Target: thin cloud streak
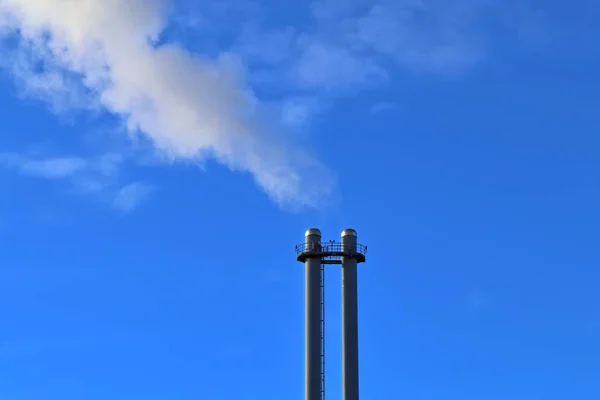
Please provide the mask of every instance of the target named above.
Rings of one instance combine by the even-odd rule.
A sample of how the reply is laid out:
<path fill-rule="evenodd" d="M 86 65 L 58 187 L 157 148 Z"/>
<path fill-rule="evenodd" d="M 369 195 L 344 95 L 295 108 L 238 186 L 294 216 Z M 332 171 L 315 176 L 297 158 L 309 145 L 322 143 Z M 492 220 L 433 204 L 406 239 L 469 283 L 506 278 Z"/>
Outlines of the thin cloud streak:
<path fill-rule="evenodd" d="M 0 164 L 17 171 L 25 175 L 50 179 L 63 179 L 71 177 L 80 172 L 88 166 L 87 162 L 81 158 L 73 157 L 64 157 L 44 159 L 33 159 L 18 154 L 10 153 L 0 153 Z"/>
<path fill-rule="evenodd" d="M 129 212 L 133 210 L 155 190 L 154 186 L 149 185 L 143 182 L 134 182 L 121 187 L 118 191 L 113 201 L 113 206 L 117 209 L 124 212 Z"/>
<path fill-rule="evenodd" d="M 152 185 L 139 181 L 130 182 L 124 185 L 119 185 L 119 174 L 124 161 L 122 157 L 116 154 L 110 153 L 95 157 L 88 158 L 78 157 L 32 157 L 22 154 L 5 152 L 0 154 L 0 166 L 28 177 L 56 181 L 63 181 L 68 183 L 71 193 L 79 195 L 92 195 L 108 203 L 119 211 L 130 212 L 139 206 L 156 189 Z"/>

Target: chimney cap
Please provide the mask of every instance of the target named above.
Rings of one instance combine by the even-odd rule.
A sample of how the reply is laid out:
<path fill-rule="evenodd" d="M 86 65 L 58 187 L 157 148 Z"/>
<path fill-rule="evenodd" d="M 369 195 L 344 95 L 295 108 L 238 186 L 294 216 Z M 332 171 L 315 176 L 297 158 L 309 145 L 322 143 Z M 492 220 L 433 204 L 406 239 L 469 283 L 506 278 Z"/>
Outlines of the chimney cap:
<path fill-rule="evenodd" d="M 352 229 L 346 229 L 342 231 L 341 235 L 342 237 L 347 236 L 352 236 L 357 237 L 357 233 L 356 230 Z"/>
<path fill-rule="evenodd" d="M 321 236 L 321 232 L 319 229 L 315 228 L 310 228 L 306 230 L 305 235 L 306 236 L 312 236 L 314 235 Z"/>

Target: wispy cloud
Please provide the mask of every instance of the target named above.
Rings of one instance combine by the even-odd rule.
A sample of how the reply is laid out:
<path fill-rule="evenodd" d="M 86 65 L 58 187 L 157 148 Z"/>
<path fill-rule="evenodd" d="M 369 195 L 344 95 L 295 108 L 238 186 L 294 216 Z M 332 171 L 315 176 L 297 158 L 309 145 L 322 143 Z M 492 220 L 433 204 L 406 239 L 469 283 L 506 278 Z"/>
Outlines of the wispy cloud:
<path fill-rule="evenodd" d="M 332 92 L 343 92 L 357 88 L 370 88 L 388 80 L 388 73 L 374 60 L 369 56 L 359 57 L 347 48 L 311 40 L 304 50 L 293 70 L 294 76 L 298 83 L 300 88 L 306 88 Z"/>
<path fill-rule="evenodd" d="M 434 0 L 425 1 L 405 0 L 403 1 L 381 1 L 371 7 L 363 14 L 356 17 L 349 32 L 364 50 L 371 51 L 394 62 L 399 66 L 408 70 L 423 73 L 432 73 L 446 75 L 463 72 L 475 66 L 484 59 L 487 49 L 484 43 L 487 31 L 479 25 L 487 19 L 486 7 L 491 3 L 485 0 L 438 1 Z"/>
<path fill-rule="evenodd" d="M 134 182 L 121 187 L 118 191 L 113 201 L 114 207 L 121 211 L 128 212 L 133 210 L 155 190 L 154 186 L 141 182 Z"/>
<path fill-rule="evenodd" d="M 69 157 L 42 159 L 34 159 L 15 153 L 0 153 L 0 164 L 15 169 L 22 174 L 37 177 L 52 179 L 61 179 L 70 178 L 88 168 L 89 164 L 85 159 L 74 157 Z"/>
<path fill-rule="evenodd" d="M 85 195 L 93 195 L 102 200 L 106 200 L 119 211 L 131 211 L 153 192 L 153 186 L 142 182 L 133 182 L 120 186 L 119 172 L 124 161 L 122 156 L 113 153 L 109 153 L 99 156 L 87 158 L 79 157 L 36 157 L 23 154 L 0 152 L 0 166 L 14 171 L 28 177 L 67 182 L 70 193 Z"/>
<path fill-rule="evenodd" d="M 352 0 L 319 0 L 313 3 L 312 22 L 300 30 L 289 26 L 278 30 L 261 28 L 254 24 L 242 30 L 238 50 L 247 57 L 250 63 L 267 64 L 293 64 L 302 71 L 314 63 L 314 70 L 323 72 L 324 89 L 335 87 L 344 89 L 348 86 L 363 86 L 365 79 L 385 82 L 379 78 L 389 75 L 393 64 L 406 70 L 424 73 L 447 74 L 465 71 L 475 66 L 484 59 L 488 49 L 491 28 L 487 26 L 488 21 L 499 23 L 507 13 L 499 14 L 494 22 L 494 15 L 499 9 L 512 7 L 513 2 L 500 3 L 495 0 L 462 0 L 452 1 L 430 0 L 384 0 L 374 1 Z M 300 85 L 314 80 L 311 74 L 298 75 Z M 339 73 L 327 73 L 331 70 Z M 504 21 L 509 24 L 515 21 Z"/>
<path fill-rule="evenodd" d="M 282 101 L 280 109 L 281 111 L 281 118 L 284 124 L 294 127 L 305 127 L 309 122 L 313 114 L 322 108 L 323 106 L 316 97 L 306 96 L 290 96 Z"/>
<path fill-rule="evenodd" d="M 20 38 L 19 52 L 27 51 L 26 65 L 42 65 L 41 72 L 36 68 L 19 68 L 16 75 L 32 92 L 44 95 L 58 92 L 66 86 L 63 75 L 75 80 L 108 111 L 122 118 L 131 132 L 144 135 L 159 149 L 171 159 L 198 160 L 213 157 L 233 170 L 250 172 L 258 184 L 277 202 L 286 206 L 315 206 L 328 196 L 331 186 L 331 173 L 308 153 L 291 144 L 266 115 L 265 106 L 254 95 L 250 87 L 244 83 L 244 71 L 235 55 L 225 53 L 209 58 L 190 53 L 176 43 L 159 43 L 168 14 L 160 1 L 135 0 L 123 1 L 119 0 L 66 2 L 58 0 L 1 0 L 0 13 L 9 16 L 0 20 Z M 306 178 L 321 180 L 320 184 L 304 185 Z"/>
<path fill-rule="evenodd" d="M 361 90 L 372 89 L 391 82 L 400 74 L 415 74 L 434 77 L 458 77 L 481 65 L 494 51 L 494 32 L 500 26 L 517 32 L 522 29 L 525 14 L 536 14 L 528 2 L 491 0 L 317 0 L 312 3 L 312 12 L 301 26 L 285 26 L 281 28 L 272 28 L 267 21 L 260 24 L 255 19 L 242 25 L 235 49 L 251 68 L 254 83 L 258 85 L 285 86 L 289 93 L 311 94 L 316 97 L 335 97 L 353 94 Z"/>

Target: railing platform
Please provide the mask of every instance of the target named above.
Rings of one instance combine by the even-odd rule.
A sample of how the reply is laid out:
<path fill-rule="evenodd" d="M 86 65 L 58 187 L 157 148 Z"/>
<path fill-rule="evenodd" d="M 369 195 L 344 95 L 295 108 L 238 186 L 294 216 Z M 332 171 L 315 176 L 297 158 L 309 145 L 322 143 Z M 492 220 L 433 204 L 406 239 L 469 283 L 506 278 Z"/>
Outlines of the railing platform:
<path fill-rule="evenodd" d="M 356 258 L 358 263 L 366 262 L 367 246 L 357 244 L 355 248 L 344 243 L 331 241 L 329 242 L 315 242 L 307 244 L 305 243 L 297 245 L 296 248 L 297 260 L 301 262 L 305 262 L 307 258 L 318 257 L 322 258 L 322 264 L 340 264 L 343 256 Z"/>

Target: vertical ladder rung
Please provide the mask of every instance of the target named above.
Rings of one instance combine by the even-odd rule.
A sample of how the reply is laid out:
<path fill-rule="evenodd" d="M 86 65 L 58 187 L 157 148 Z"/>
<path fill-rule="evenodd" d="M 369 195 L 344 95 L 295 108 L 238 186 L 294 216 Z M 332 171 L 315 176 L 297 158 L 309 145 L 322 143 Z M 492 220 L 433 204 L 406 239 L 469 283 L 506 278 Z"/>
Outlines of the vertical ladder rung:
<path fill-rule="evenodd" d="M 325 264 L 321 264 L 321 322 L 321 399 L 325 400 Z"/>

